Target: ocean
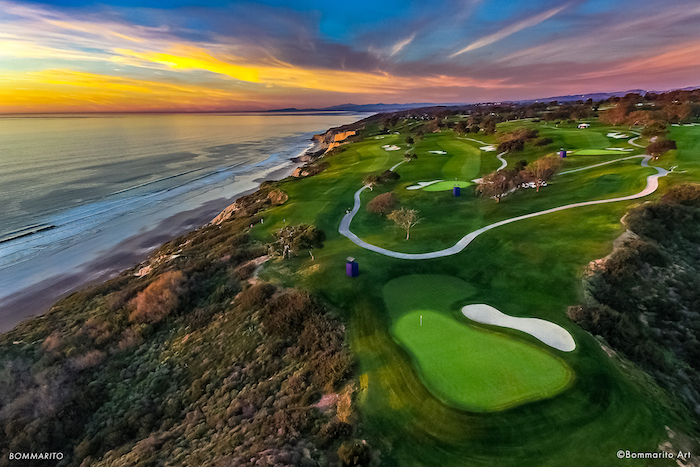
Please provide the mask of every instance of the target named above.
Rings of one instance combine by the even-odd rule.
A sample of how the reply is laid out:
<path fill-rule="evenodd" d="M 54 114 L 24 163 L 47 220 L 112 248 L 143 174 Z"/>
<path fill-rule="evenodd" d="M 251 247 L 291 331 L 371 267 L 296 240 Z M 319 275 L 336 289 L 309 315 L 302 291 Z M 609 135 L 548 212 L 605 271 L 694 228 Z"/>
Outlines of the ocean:
<path fill-rule="evenodd" d="M 312 148 L 311 136 L 332 127 L 356 121 L 363 116 L 353 113 L 295 113 L 291 114 L 209 114 L 40 116 L 0 117 L 0 307 L 22 296 L 22 292 L 41 293 L 41 286 L 70 275 L 73 279 L 47 294 L 60 295 L 94 279 L 109 276 L 115 267 L 129 265 L 156 247 L 154 241 L 142 241 L 129 245 L 127 239 L 148 233 L 159 242 L 197 227 L 201 217 L 223 209 L 236 195 L 256 187 L 262 179 L 273 174 L 287 174 L 295 165 L 289 160 Z M 13 327 L 23 315 L 35 313 L 29 308 L 19 312 L 6 305 L 0 312 L 0 331 Z M 99 258 L 115 258 L 114 265 L 104 260 L 101 267 L 80 271 Z M 119 254 L 126 246 L 130 249 L 127 260 L 117 261 Z"/>

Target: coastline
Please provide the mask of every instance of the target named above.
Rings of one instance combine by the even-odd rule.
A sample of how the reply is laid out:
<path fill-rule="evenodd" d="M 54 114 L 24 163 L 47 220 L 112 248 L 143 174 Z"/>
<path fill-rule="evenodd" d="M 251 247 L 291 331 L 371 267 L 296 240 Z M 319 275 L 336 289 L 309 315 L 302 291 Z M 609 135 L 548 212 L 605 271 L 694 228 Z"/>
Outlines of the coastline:
<path fill-rule="evenodd" d="M 241 197 L 256 192 L 264 181 L 278 181 L 288 177 L 298 168 L 305 164 L 309 155 L 318 154 L 322 147 L 317 140 L 297 155 L 260 173 L 243 176 L 234 182 L 240 185 L 235 194 L 229 197 L 210 200 L 195 208 L 183 211 L 163 219 L 150 229 L 135 234 L 123 240 L 113 247 L 81 265 L 78 270 L 45 279 L 38 283 L 24 288 L 0 299 L 0 334 L 9 331 L 25 320 L 42 316 L 59 300 L 86 287 L 104 282 L 139 264 L 164 243 L 179 236 L 203 227 L 228 206 Z"/>

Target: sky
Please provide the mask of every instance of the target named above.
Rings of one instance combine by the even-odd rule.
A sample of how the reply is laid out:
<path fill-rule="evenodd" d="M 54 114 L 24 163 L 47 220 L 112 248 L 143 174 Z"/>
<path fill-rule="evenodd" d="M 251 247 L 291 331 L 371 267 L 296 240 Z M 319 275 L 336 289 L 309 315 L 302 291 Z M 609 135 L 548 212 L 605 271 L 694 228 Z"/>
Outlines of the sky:
<path fill-rule="evenodd" d="M 349 103 L 466 103 L 543 98 L 551 96 L 636 89 L 663 90 L 700 85 L 700 3 L 696 0 L 593 0 L 568 1 L 530 0 L 372 0 L 222 1 L 109 0 L 103 3 L 80 0 L 58 0 L 46 2 L 0 0 L 0 113 L 183 111 L 248 111 L 282 108 L 318 108 Z"/>

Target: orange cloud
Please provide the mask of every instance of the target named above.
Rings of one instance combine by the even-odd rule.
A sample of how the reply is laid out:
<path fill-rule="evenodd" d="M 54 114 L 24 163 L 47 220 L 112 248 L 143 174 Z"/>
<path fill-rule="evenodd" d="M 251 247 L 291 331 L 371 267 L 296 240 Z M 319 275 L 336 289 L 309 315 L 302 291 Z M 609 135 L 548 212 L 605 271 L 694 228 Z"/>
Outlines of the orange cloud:
<path fill-rule="evenodd" d="M 243 93 L 202 86 L 177 84 L 110 76 L 66 70 L 45 70 L 37 72 L 4 73 L 0 78 L 0 113 L 36 111 L 42 112 L 59 111 L 113 111 L 218 108 L 225 102 L 248 101 Z"/>
<path fill-rule="evenodd" d="M 439 75 L 402 77 L 379 71 L 373 73 L 354 71 L 297 67 L 280 61 L 275 61 L 274 66 L 268 63 L 260 64 L 234 64 L 214 57 L 202 49 L 189 46 L 175 46 L 169 53 L 141 52 L 125 49 L 115 50 L 123 57 L 135 58 L 142 61 L 144 65 L 155 63 L 176 71 L 204 70 L 234 78 L 243 81 L 272 86 L 309 89 L 334 92 L 370 94 L 374 93 L 393 94 L 411 89 L 431 87 L 474 87 L 487 89 L 519 87 L 515 85 L 506 85 L 500 80 L 479 80 L 468 78 Z M 242 60 L 237 57 L 226 57 L 231 61 Z M 139 63 L 130 61 L 131 66 Z"/>

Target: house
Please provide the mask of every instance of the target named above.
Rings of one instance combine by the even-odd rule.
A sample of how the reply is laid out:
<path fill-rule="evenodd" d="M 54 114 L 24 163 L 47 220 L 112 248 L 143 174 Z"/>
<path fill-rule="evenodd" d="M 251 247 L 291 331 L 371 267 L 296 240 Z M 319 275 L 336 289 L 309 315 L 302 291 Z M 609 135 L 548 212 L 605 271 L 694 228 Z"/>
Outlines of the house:
<path fill-rule="evenodd" d="M 585 129 L 590 127 L 590 124 L 588 123 L 582 123 L 578 125 L 579 130 L 580 129 Z"/>

